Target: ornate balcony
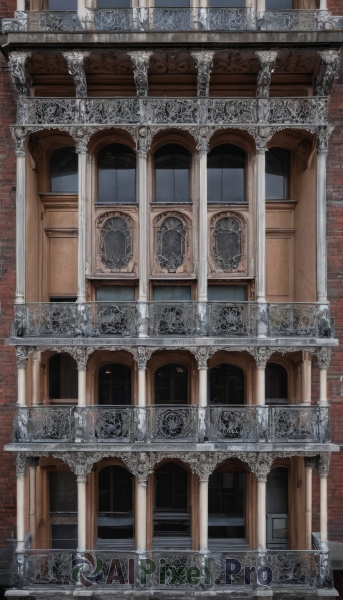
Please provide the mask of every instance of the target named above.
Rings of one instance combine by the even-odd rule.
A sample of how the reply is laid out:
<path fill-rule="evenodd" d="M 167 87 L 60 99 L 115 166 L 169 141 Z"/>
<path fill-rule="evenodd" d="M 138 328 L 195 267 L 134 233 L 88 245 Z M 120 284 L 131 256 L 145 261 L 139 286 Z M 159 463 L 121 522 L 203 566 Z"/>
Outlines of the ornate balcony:
<path fill-rule="evenodd" d="M 140 592 L 193 591 L 223 592 L 227 591 L 240 593 L 245 592 L 249 597 L 254 588 L 268 585 L 268 589 L 284 591 L 292 590 L 297 598 L 314 596 L 314 589 L 324 589 L 328 597 L 332 584 L 329 554 L 324 550 L 286 551 L 279 550 L 269 551 L 232 551 L 224 553 L 212 552 L 206 554 L 195 552 L 155 551 L 138 554 L 134 552 L 102 551 L 88 551 L 82 554 L 75 551 L 29 550 L 17 553 L 13 569 L 12 584 L 18 589 L 41 591 L 48 585 L 51 593 L 56 585 L 59 594 L 71 594 L 76 585 L 80 595 L 83 586 L 93 586 L 92 591 L 101 591 L 120 596 L 127 590 Z M 160 572 L 160 564 L 166 564 L 165 575 Z"/>
<path fill-rule="evenodd" d="M 204 126 L 235 125 L 254 126 L 261 124 L 276 126 L 290 126 L 307 125 L 311 127 L 326 124 L 328 116 L 328 97 L 296 98 L 160 98 L 150 97 L 138 98 L 134 97 L 122 98 L 30 98 L 21 96 L 18 100 L 17 125 L 50 127 L 49 125 L 71 126 L 88 125 L 116 125 L 174 126 L 178 124 L 191 127 L 200 125 Z"/>
<path fill-rule="evenodd" d="M 99 406 L 79 407 L 53 406 L 19 407 L 14 421 L 13 442 L 32 443 L 43 443 L 47 442 L 70 443 L 74 442 L 123 444 L 139 442 L 158 443 L 172 442 L 181 443 L 201 443 L 205 441 L 213 443 L 255 443 L 259 442 L 282 443 L 292 442 L 315 443 L 325 443 L 330 441 L 329 407 L 288 405 L 280 406 L 251 406 L 223 405 L 205 407 L 180 405 L 154 406 L 143 408 L 132 406 Z"/>
<path fill-rule="evenodd" d="M 14 19 L 3 19 L 3 32 L 19 31 L 40 32 L 68 32 L 79 31 L 112 32 L 124 32 L 195 31 L 215 31 L 219 32 L 256 30 L 269 31 L 312 31 L 342 28 L 342 18 L 332 16 L 325 10 L 297 10 L 271 11 L 255 13 L 251 8 L 145 8 L 119 8 L 106 10 L 102 9 L 88 11 L 87 17 L 80 18 L 76 12 L 70 11 L 16 11 Z"/>
<path fill-rule="evenodd" d="M 59 338 L 133 338 L 141 336 L 152 338 L 202 336 L 200 337 L 233 338 L 255 337 L 259 335 L 276 338 L 332 338 L 328 307 L 315 303 L 277 303 L 259 304 L 255 302 L 224 303 L 216 302 L 199 303 L 195 302 L 162 303 L 156 302 L 141 303 L 137 302 L 120 302 L 116 303 L 96 302 L 82 304 L 81 303 L 28 303 L 21 305 L 15 305 L 15 320 L 12 332 L 13 338 Z"/>

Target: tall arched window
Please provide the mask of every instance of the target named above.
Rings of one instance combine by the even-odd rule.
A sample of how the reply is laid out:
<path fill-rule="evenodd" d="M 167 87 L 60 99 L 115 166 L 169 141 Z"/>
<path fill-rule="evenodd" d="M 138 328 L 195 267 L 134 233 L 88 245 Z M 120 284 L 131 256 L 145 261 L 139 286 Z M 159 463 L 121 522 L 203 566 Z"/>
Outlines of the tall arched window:
<path fill-rule="evenodd" d="M 265 384 L 266 389 L 265 396 L 267 404 L 283 404 L 288 403 L 288 378 L 286 369 L 281 365 L 274 363 L 268 363 L 266 367 Z"/>
<path fill-rule="evenodd" d="M 105 204 L 123 204 L 136 202 L 136 155 L 130 148 L 122 144 L 112 144 L 103 148 L 98 155 L 98 202 Z"/>
<path fill-rule="evenodd" d="M 131 473 L 124 468 L 117 466 L 108 466 L 101 470 L 98 477 L 98 538 L 102 539 L 123 540 L 132 540 L 132 547 L 134 542 L 134 525 L 133 502 L 133 477 Z"/>
<path fill-rule="evenodd" d="M 167 203 L 190 202 L 189 185 L 190 156 L 189 152 L 182 146 L 177 144 L 169 144 L 162 147 L 155 152 L 155 202 Z"/>
<path fill-rule="evenodd" d="M 210 404 L 244 404 L 244 374 L 242 370 L 235 366 L 227 364 L 221 364 L 214 367 L 210 370 Z"/>
<path fill-rule="evenodd" d="M 232 538 L 241 539 L 245 537 L 245 531 L 244 488 L 245 476 L 243 472 L 239 472 L 223 470 L 224 471 L 217 471 L 209 477 L 208 499 L 209 525 L 208 533 L 210 538 L 219 539 L 225 539 Z"/>
<path fill-rule="evenodd" d="M 187 471 L 179 465 L 172 463 L 167 463 L 155 471 L 155 499 L 154 522 L 154 545 L 161 545 L 165 544 L 167 537 L 172 539 L 171 545 L 175 544 L 176 548 L 178 544 L 177 536 L 190 538 L 190 519 L 188 493 L 189 485 Z M 159 544 L 158 543 L 158 538 L 162 538 Z"/>
<path fill-rule="evenodd" d="M 99 371 L 98 380 L 99 389 L 98 400 L 99 404 L 104 405 L 131 405 L 131 370 L 128 366 L 118 363 L 106 363 L 100 367 Z"/>
<path fill-rule="evenodd" d="M 70 147 L 62 147 L 52 153 L 50 157 L 50 186 L 51 192 L 65 192 L 76 193 L 78 190 L 78 157 L 74 149 Z"/>
<path fill-rule="evenodd" d="M 276 467 L 270 471 L 267 477 L 266 496 L 267 528 L 267 547 L 271 549 L 284 549 L 288 548 L 288 469 L 284 467 Z"/>
<path fill-rule="evenodd" d="M 49 361 L 49 397 L 51 400 L 70 399 L 78 399 L 78 376 L 77 363 L 73 357 L 66 353 L 60 353 L 52 356 Z"/>
<path fill-rule="evenodd" d="M 238 203 L 245 202 L 245 152 L 233 144 L 223 144 L 212 149 L 207 157 L 207 192 L 208 202 L 213 203 Z"/>
<path fill-rule="evenodd" d="M 188 372 L 186 368 L 179 364 L 166 364 L 155 371 L 155 404 L 186 404 L 188 401 Z"/>
<path fill-rule="evenodd" d="M 290 153 L 286 149 L 274 147 L 269 149 L 266 153 L 266 168 L 265 185 L 266 199 L 287 199 L 289 192 Z"/>

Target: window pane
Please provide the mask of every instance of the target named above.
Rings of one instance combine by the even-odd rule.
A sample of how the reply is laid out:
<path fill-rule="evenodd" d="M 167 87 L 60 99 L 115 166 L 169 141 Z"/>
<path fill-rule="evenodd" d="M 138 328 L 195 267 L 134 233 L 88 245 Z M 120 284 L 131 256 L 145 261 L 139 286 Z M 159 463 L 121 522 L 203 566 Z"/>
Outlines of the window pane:
<path fill-rule="evenodd" d="M 188 506 L 188 502 L 187 498 L 188 494 L 188 474 L 183 468 L 173 464 L 167 464 L 157 469 L 155 474 L 156 488 L 156 508 L 159 509 L 170 510 L 174 509 L 179 510 L 187 510 Z"/>
<path fill-rule="evenodd" d="M 245 186 L 244 181 L 245 159 L 245 153 L 239 148 L 231 144 L 225 144 L 214 148 L 208 155 L 207 163 L 208 179 L 208 202 L 218 203 L 222 202 L 229 203 L 231 202 L 236 203 L 245 201 Z"/>
<path fill-rule="evenodd" d="M 182 302 L 191 300 L 191 286 L 157 286 L 153 288 L 153 301 L 163 301 L 167 302 L 178 301 Z"/>
<path fill-rule="evenodd" d="M 293 0 L 266 0 L 266 10 L 289 10 L 293 9 Z"/>
<path fill-rule="evenodd" d="M 78 378 L 77 365 L 75 360 L 70 354 L 63 353 L 61 354 L 57 354 L 51 357 L 49 361 L 49 398 L 54 400 L 63 399 L 77 399 L 78 395 Z"/>
<path fill-rule="evenodd" d="M 124 301 L 135 301 L 135 290 L 134 286 L 107 286 L 105 287 L 97 288 L 96 293 L 96 297 L 97 301 L 115 302 Z"/>
<path fill-rule="evenodd" d="M 209 538 L 244 538 L 244 473 L 240 472 L 219 472 L 212 474 L 209 478 Z M 228 524 L 228 520 L 233 518 L 240 518 L 242 525 L 233 525 Z"/>
<path fill-rule="evenodd" d="M 267 514 L 288 514 L 288 469 L 282 467 L 278 467 L 271 470 L 267 477 Z"/>
<path fill-rule="evenodd" d="M 49 5 L 49 10 L 54 11 L 69 11 L 67 10 L 76 11 L 77 9 L 77 0 L 49 0 L 48 7 Z"/>
<path fill-rule="evenodd" d="M 113 144 L 103 148 L 99 153 L 98 158 L 99 180 L 98 203 L 132 203 L 136 202 L 136 155 L 131 149 L 124 145 L 120 144 Z"/>
<path fill-rule="evenodd" d="M 266 152 L 266 199 L 288 199 L 288 184 L 290 164 L 290 154 L 287 150 L 280 148 L 272 148 Z"/>
<path fill-rule="evenodd" d="M 188 151 L 180 145 L 175 144 L 171 144 L 161 147 L 155 154 L 155 201 L 164 203 L 171 202 L 189 202 L 189 178 L 190 156 Z"/>
<path fill-rule="evenodd" d="M 285 368 L 281 365 L 273 363 L 269 363 L 266 367 L 266 399 L 268 402 L 268 404 L 273 403 L 288 403 L 288 381 L 287 372 Z"/>
<path fill-rule="evenodd" d="M 98 7 L 99 9 L 104 8 L 102 9 L 111 8 L 130 8 L 130 0 L 98 0 Z"/>
<path fill-rule="evenodd" d="M 234 286 L 236 285 L 224 286 L 208 286 L 208 300 L 211 301 L 229 302 L 244 301 L 246 300 L 246 286 L 240 285 Z"/>
<path fill-rule="evenodd" d="M 72 148 L 68 147 L 58 149 L 51 154 L 50 161 L 51 192 L 69 192 L 74 193 L 78 191 L 78 156 Z"/>
<path fill-rule="evenodd" d="M 242 370 L 235 366 L 227 364 L 220 364 L 210 370 L 210 400 L 211 404 L 244 404 L 244 374 Z"/>
<path fill-rule="evenodd" d="M 101 366 L 99 370 L 99 393 L 98 402 L 102 405 L 131 405 L 131 370 L 128 366 L 118 363 L 108 363 Z"/>
<path fill-rule="evenodd" d="M 169 364 L 159 368 L 155 373 L 155 404 L 186 404 L 188 401 L 188 371 L 184 366 L 177 364 Z"/>
<path fill-rule="evenodd" d="M 240 8 L 244 8 L 245 6 L 245 0 L 210 0 L 209 5 L 211 7 L 231 7 L 236 8 L 236 7 Z"/>
<path fill-rule="evenodd" d="M 186 8 L 190 6 L 190 4 L 189 0 L 155 0 L 155 7 L 164 8 L 173 8 L 182 7 Z"/>
<path fill-rule="evenodd" d="M 50 496 L 50 512 L 53 513 L 60 512 L 64 513 L 75 512 L 77 511 L 77 488 L 76 477 L 74 473 L 64 472 L 49 472 Z"/>

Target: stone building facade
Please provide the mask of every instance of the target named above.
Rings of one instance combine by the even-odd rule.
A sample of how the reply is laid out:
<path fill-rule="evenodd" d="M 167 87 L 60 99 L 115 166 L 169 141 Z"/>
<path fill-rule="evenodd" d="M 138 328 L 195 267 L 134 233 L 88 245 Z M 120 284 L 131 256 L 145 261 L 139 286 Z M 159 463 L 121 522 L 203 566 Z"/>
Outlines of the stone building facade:
<path fill-rule="evenodd" d="M 20 0 L 0 3 L 2 22 L 1 93 L 1 250 L 0 254 L 2 431 L 1 506 L 2 582 L 11 596 L 83 595 L 173 598 L 272 595 L 279 597 L 336 597 L 331 567 L 336 571 L 335 588 L 340 589 L 340 544 L 343 540 L 340 444 L 342 436 L 340 329 L 342 325 L 340 259 L 342 107 L 340 65 L 343 22 L 343 6 L 321 0 L 234 2 L 129 4 L 104 1 Z M 8 566 L 11 550 L 15 550 L 10 583 Z"/>

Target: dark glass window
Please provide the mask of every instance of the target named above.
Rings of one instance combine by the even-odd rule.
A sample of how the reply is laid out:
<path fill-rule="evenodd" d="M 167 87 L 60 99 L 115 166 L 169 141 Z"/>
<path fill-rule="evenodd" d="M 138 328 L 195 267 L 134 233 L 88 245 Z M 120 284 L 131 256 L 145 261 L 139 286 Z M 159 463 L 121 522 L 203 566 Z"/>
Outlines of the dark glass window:
<path fill-rule="evenodd" d="M 49 0 L 48 4 L 49 8 L 49 10 L 54 11 L 76 11 L 77 9 L 77 0 Z"/>
<path fill-rule="evenodd" d="M 246 300 L 246 286 L 237 285 L 229 285 L 215 286 L 208 286 L 208 301 L 231 302 L 241 302 Z"/>
<path fill-rule="evenodd" d="M 293 0 L 266 0 L 266 10 L 289 10 L 293 9 Z"/>
<path fill-rule="evenodd" d="M 50 168 L 51 192 L 64 192 L 77 193 L 78 189 L 78 157 L 74 149 L 69 147 L 63 147 L 53 152 L 50 157 Z"/>
<path fill-rule="evenodd" d="M 160 8 L 176 8 L 180 7 L 182 8 L 186 8 L 190 6 L 190 1 L 188 0 L 155 0 L 155 7 Z"/>
<path fill-rule="evenodd" d="M 161 302 L 183 302 L 191 300 L 191 286 L 155 286 L 153 289 L 153 300 Z"/>
<path fill-rule="evenodd" d="M 102 405 L 131 405 L 131 368 L 119 363 L 108 363 L 101 366 L 99 370 L 99 395 L 98 402 Z"/>
<path fill-rule="evenodd" d="M 160 367 L 155 373 L 155 404 L 186 404 L 188 401 L 188 371 L 184 366 L 177 364 L 170 364 Z"/>
<path fill-rule="evenodd" d="M 49 472 L 50 518 L 54 520 L 51 525 L 51 549 L 77 549 L 77 483 L 75 474 L 68 472 Z M 66 516 L 68 519 L 69 523 L 62 523 Z M 74 520 L 74 523 L 69 522 Z"/>
<path fill-rule="evenodd" d="M 267 477 L 267 493 L 266 495 L 267 513 L 282 514 L 288 514 L 288 469 L 283 467 L 276 467 L 270 471 Z"/>
<path fill-rule="evenodd" d="M 112 302 L 131 301 L 135 301 L 135 290 L 134 286 L 104 286 L 96 289 L 96 297 L 97 301 Z"/>
<path fill-rule="evenodd" d="M 245 6 L 245 0 L 210 0 L 209 2 L 209 6 L 212 7 L 217 7 L 240 8 L 244 8 Z"/>
<path fill-rule="evenodd" d="M 105 147 L 99 152 L 98 159 L 99 178 L 98 185 L 98 202 L 106 204 L 117 203 L 132 203 L 136 202 L 136 154 L 128 147 L 121 144 L 112 144 Z"/>
<path fill-rule="evenodd" d="M 245 202 L 245 152 L 233 144 L 225 144 L 216 147 L 208 154 L 207 161 L 207 192 L 208 202 L 215 203 L 236 203 Z"/>
<path fill-rule="evenodd" d="M 227 364 L 222 364 L 214 367 L 210 370 L 210 400 L 211 404 L 244 404 L 244 374 L 242 370 L 235 366 Z"/>
<path fill-rule="evenodd" d="M 165 536 L 169 537 L 178 536 L 190 536 L 190 519 L 188 505 L 188 473 L 181 467 L 172 463 L 167 463 L 155 471 L 155 500 L 154 523 L 154 536 Z"/>
<path fill-rule="evenodd" d="M 288 380 L 287 373 L 286 369 L 282 366 L 278 364 L 274 363 L 269 363 L 266 367 L 266 400 L 268 404 L 279 403 L 288 403 Z"/>
<path fill-rule="evenodd" d="M 98 519 L 98 537 L 104 539 L 124 539 L 133 538 L 133 479 L 132 474 L 124 468 L 117 466 L 108 466 L 100 471 L 98 479 L 99 510 Z"/>
<path fill-rule="evenodd" d="M 52 356 L 49 361 L 49 398 L 53 400 L 66 399 L 78 399 L 78 377 L 77 364 L 74 358 L 68 354 L 63 353 Z"/>
<path fill-rule="evenodd" d="M 131 4 L 130 5 L 130 0 L 98 0 L 98 8 L 100 9 L 115 8 L 130 8 Z"/>
<path fill-rule="evenodd" d="M 266 199 L 287 199 L 289 191 L 290 151 L 280 148 L 271 148 L 266 153 L 266 175 L 265 179 L 266 193 Z"/>
<path fill-rule="evenodd" d="M 190 154 L 185 148 L 177 144 L 169 144 L 156 151 L 155 156 L 155 201 L 165 203 L 186 202 L 190 202 L 189 191 L 189 182 Z"/>
<path fill-rule="evenodd" d="M 244 473 L 240 472 L 225 472 L 216 472 L 209 477 L 208 505 L 209 517 L 209 538 L 244 538 Z"/>

